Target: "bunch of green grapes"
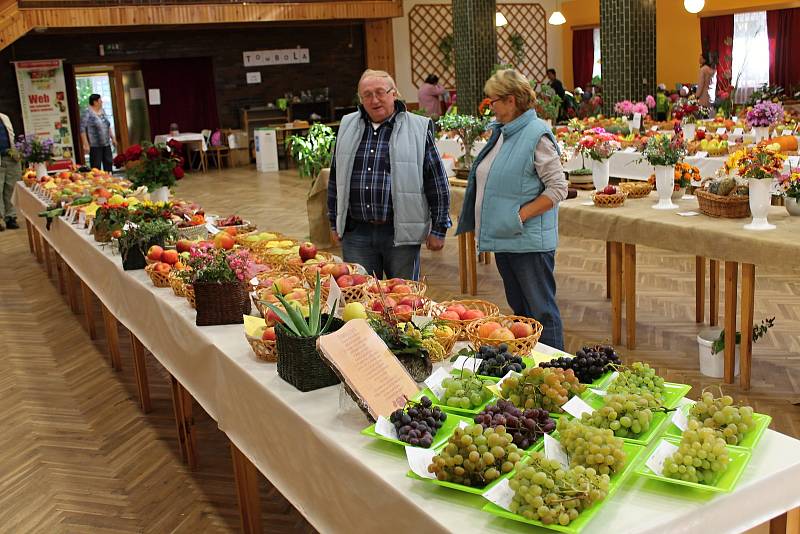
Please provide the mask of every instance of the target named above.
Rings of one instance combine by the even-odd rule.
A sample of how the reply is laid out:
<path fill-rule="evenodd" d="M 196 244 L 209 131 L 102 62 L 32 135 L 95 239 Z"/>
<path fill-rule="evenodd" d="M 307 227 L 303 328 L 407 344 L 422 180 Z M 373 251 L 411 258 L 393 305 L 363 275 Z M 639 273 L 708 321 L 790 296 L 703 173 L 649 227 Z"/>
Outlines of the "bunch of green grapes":
<path fill-rule="evenodd" d="M 463 369 L 460 375 L 445 378 L 442 382 L 442 386 L 445 390 L 442 400 L 446 406 L 465 409 L 473 409 L 481 406 L 494 396 L 486 386 L 491 382 L 485 382 L 468 369 Z"/>
<path fill-rule="evenodd" d="M 582 511 L 606 497 L 610 481 L 608 475 L 598 475 L 594 469 L 577 466 L 564 470 L 557 460 L 549 460 L 540 452 L 533 452 L 527 464 L 519 468 L 508 484 L 515 494 L 509 508 L 511 512 L 518 514 L 530 520 L 537 520 L 546 525 L 555 524 L 565 526 L 576 519 Z"/>
<path fill-rule="evenodd" d="M 618 375 L 612 383 L 607 388 L 608 393 L 628 393 L 635 394 L 647 399 L 649 407 L 654 408 L 660 407 L 663 403 L 664 383 L 664 379 L 656 374 L 655 372 L 648 364 L 640 362 L 635 362 L 629 366 L 621 370 Z"/>
<path fill-rule="evenodd" d="M 714 429 L 703 427 L 697 420 L 690 420 L 686 431 L 684 431 L 678 451 L 664 461 L 663 471 L 666 476 L 690 482 L 712 484 L 719 473 L 725 470 L 729 462 L 729 457 L 725 440 L 717 436 Z"/>
<path fill-rule="evenodd" d="M 582 393 L 587 386 L 581 384 L 572 369 L 530 367 L 522 370 L 522 374 L 509 376 L 501 383 L 501 395 L 520 409 L 530 409 L 539 408 L 544 409 L 551 413 L 563 413 L 561 406 L 573 396 Z"/>
<path fill-rule="evenodd" d="M 754 428 L 753 409 L 749 406 L 736 406 L 732 397 L 727 395 L 715 399 L 711 392 L 704 392 L 699 401 L 689 410 L 689 419 L 699 421 L 703 427 L 714 429 L 719 437 L 723 438 L 729 445 L 738 445 L 746 433 Z"/>
<path fill-rule="evenodd" d="M 611 429 L 602 429 L 587 425 L 576 419 L 568 420 L 564 416 L 558 420 L 557 428 L 559 435 L 559 440 L 569 454 L 571 467 L 579 465 L 588 468 L 594 468 L 597 473 L 609 475 L 618 472 L 624 467 L 626 459 L 623 440 L 615 436 Z"/>
<path fill-rule="evenodd" d="M 623 438 L 634 438 L 646 432 L 650 429 L 653 414 L 649 406 L 648 400 L 641 396 L 633 394 L 610 394 L 605 397 L 605 405 L 591 413 L 582 414 L 581 421 L 585 424 L 598 428 L 606 428 L 612 430 L 615 436 Z"/>
<path fill-rule="evenodd" d="M 504 474 L 513 470 L 524 454 L 513 442 L 511 435 L 507 433 L 505 427 L 501 426 L 484 428 L 479 424 L 456 428 L 443 450 L 432 459 L 432 463 L 428 467 L 428 472 L 435 474 L 438 480 L 451 482 L 473 487 L 483 487 Z"/>

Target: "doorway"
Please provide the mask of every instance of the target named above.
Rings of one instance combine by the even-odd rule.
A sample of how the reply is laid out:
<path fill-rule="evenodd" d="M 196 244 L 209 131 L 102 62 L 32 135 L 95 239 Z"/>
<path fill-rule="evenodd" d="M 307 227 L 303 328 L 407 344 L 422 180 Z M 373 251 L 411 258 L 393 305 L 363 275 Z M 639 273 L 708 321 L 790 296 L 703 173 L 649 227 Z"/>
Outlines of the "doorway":
<path fill-rule="evenodd" d="M 79 112 L 80 112 L 81 121 L 89 106 L 89 99 L 91 94 L 99 94 L 104 105 L 104 110 L 106 115 L 110 122 L 111 128 L 119 144 L 120 140 L 118 135 L 119 131 L 116 124 L 114 109 L 116 106 L 113 89 L 113 81 L 109 72 L 100 72 L 98 73 L 76 74 L 75 79 Z M 89 154 L 85 154 L 81 147 L 81 159 L 80 163 L 86 166 L 90 166 L 89 161 Z M 116 156 L 116 149 L 112 144 L 112 156 Z"/>

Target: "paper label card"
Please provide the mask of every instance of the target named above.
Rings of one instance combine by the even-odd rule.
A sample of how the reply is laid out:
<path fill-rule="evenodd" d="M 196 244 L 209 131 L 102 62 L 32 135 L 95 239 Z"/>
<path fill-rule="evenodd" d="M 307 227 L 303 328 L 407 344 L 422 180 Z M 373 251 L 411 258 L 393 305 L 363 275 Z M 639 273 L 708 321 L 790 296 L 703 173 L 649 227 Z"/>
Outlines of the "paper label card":
<path fill-rule="evenodd" d="M 738 127 L 733 130 L 733 135 L 736 136 L 742 136 L 744 132 L 742 127 Z"/>
<path fill-rule="evenodd" d="M 727 129 L 725 127 L 721 127 L 716 130 L 716 134 L 721 135 L 725 134 L 727 133 Z"/>
<path fill-rule="evenodd" d="M 417 475 L 423 478 L 435 479 L 437 477 L 432 473 L 428 472 L 428 467 L 432 462 L 433 458 L 437 452 L 433 450 L 410 446 L 406 446 L 405 449 L 408 463 L 411 470 Z"/>
<path fill-rule="evenodd" d="M 684 407 L 680 407 L 673 412 L 672 417 L 672 421 L 675 426 L 682 431 L 685 431 L 688 427 L 688 420 L 687 415 Z"/>
<path fill-rule="evenodd" d="M 789 136 L 793 134 L 793 131 L 788 129 L 786 129 L 782 131 L 782 135 L 785 136 Z"/>
<path fill-rule="evenodd" d="M 638 130 L 641 126 L 642 122 L 642 114 L 640 113 L 634 113 L 632 123 L 633 128 Z"/>
<path fill-rule="evenodd" d="M 656 132 L 660 129 L 659 128 L 658 125 L 655 125 L 651 127 L 651 131 Z"/>
<path fill-rule="evenodd" d="M 562 405 L 562 409 L 567 413 L 578 419 L 585 413 L 591 414 L 594 410 L 594 409 L 578 396 L 575 396 Z"/>
<path fill-rule="evenodd" d="M 379 416 L 376 421 L 374 429 L 377 434 L 389 438 L 394 439 L 398 439 L 397 429 L 389 420 L 382 416 Z"/>
<path fill-rule="evenodd" d="M 697 151 L 695 155 L 696 158 L 705 158 L 708 156 L 708 152 L 706 151 Z"/>
<path fill-rule="evenodd" d="M 249 283 L 254 286 L 258 286 L 259 285 L 259 281 L 258 277 L 254 276 L 250 281 Z"/>
<path fill-rule="evenodd" d="M 636 151 L 635 147 L 627 147 L 621 152 L 626 153 L 635 153 Z"/>
<path fill-rule="evenodd" d="M 792 168 L 797 168 L 800 164 L 800 156 L 789 156 L 788 159 L 789 166 Z"/>
<path fill-rule="evenodd" d="M 95 221 L 94 217 L 89 220 L 89 221 L 87 229 L 87 233 L 91 234 L 93 227 L 94 219 Z"/>
<path fill-rule="evenodd" d="M 215 235 L 221 231 L 217 228 L 217 227 L 210 223 L 206 223 L 206 228 L 211 235 Z"/>
<path fill-rule="evenodd" d="M 663 476 L 663 467 L 666 459 L 670 457 L 678 450 L 678 446 L 664 440 L 662 440 L 646 462 L 647 467 L 652 471 L 658 475 Z"/>
<path fill-rule="evenodd" d="M 442 400 L 446 389 L 441 386 L 443 380 L 452 376 L 442 367 L 440 367 L 430 376 L 424 381 L 425 385 L 433 392 L 437 399 Z"/>
<path fill-rule="evenodd" d="M 508 479 L 503 479 L 490 489 L 483 493 L 483 497 L 498 506 L 506 510 L 509 510 L 515 493 L 510 487 Z"/>
<path fill-rule="evenodd" d="M 569 458 L 566 450 L 560 442 L 548 434 L 544 434 L 544 451 L 546 459 L 556 460 L 565 468 L 569 469 Z"/>
<path fill-rule="evenodd" d="M 338 285 L 332 275 L 329 275 L 329 294 L 326 302 L 329 312 L 333 313 L 335 317 L 340 318 L 342 314 L 343 300 L 341 291 Z"/>
<path fill-rule="evenodd" d="M 480 365 L 483 360 L 478 358 L 465 356 L 461 355 L 463 356 L 458 356 L 453 365 L 453 370 L 460 370 L 464 368 L 476 372 Z"/>
<path fill-rule="evenodd" d="M 594 394 L 600 396 L 605 396 L 609 393 L 606 391 L 601 389 L 591 388 L 587 388 Z"/>
<path fill-rule="evenodd" d="M 417 328 L 421 330 L 425 328 L 429 323 L 433 321 L 433 317 L 429 315 L 421 316 L 414 315 L 411 319 L 412 324 L 414 324 Z"/>
<path fill-rule="evenodd" d="M 79 215 L 79 220 L 78 220 L 80 228 L 81 227 L 85 227 L 86 221 L 86 213 L 85 211 L 81 211 Z"/>

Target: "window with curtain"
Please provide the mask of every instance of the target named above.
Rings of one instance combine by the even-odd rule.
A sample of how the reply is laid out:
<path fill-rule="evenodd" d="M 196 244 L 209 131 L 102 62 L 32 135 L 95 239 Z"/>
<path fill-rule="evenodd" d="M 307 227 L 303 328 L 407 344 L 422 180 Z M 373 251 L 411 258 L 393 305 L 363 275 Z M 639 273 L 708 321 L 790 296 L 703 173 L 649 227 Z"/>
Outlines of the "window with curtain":
<path fill-rule="evenodd" d="M 592 75 L 593 79 L 596 76 L 601 76 L 601 53 L 600 32 L 600 28 L 598 27 L 593 29 L 594 53 Z"/>
<path fill-rule="evenodd" d="M 769 82 L 769 68 L 770 60 L 766 10 L 757 12 L 739 13 L 734 14 L 734 34 L 732 50 L 732 84 L 738 88 L 734 102 L 743 103 L 760 86 Z"/>

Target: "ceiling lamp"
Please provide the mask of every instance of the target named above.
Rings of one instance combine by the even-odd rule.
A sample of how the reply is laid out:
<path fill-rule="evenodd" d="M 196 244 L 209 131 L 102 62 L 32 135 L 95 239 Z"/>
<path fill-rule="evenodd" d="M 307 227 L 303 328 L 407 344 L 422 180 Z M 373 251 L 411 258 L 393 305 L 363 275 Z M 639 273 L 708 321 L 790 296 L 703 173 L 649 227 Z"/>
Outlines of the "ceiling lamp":
<path fill-rule="evenodd" d="M 684 0 L 684 7 L 688 12 L 693 14 L 698 13 L 704 8 L 705 0 Z"/>
<path fill-rule="evenodd" d="M 557 10 L 552 13 L 548 20 L 549 24 L 554 25 L 561 25 L 567 22 L 564 16 L 561 12 Z"/>
<path fill-rule="evenodd" d="M 507 25 L 508 23 L 507 19 L 505 17 L 501 12 L 497 11 L 496 14 L 495 21 L 496 27 L 502 27 Z"/>

